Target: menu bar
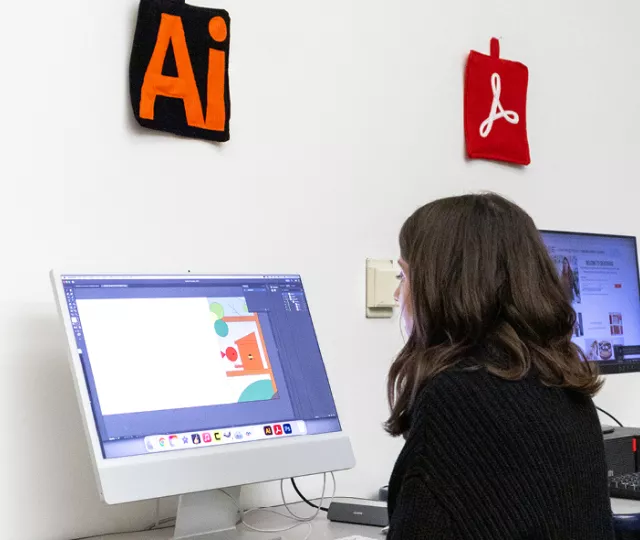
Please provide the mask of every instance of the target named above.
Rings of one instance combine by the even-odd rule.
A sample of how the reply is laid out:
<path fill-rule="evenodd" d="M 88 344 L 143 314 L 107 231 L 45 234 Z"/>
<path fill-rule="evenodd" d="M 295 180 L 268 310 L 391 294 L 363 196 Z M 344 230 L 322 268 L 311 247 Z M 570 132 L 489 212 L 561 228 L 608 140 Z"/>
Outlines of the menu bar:
<path fill-rule="evenodd" d="M 289 279 L 299 281 L 300 275 L 253 275 L 249 274 L 245 275 L 215 275 L 183 274 L 130 275 L 122 274 L 95 274 L 93 275 L 65 275 L 61 277 L 65 284 L 73 284 L 74 281 L 95 280 L 125 280 L 148 279 L 176 279 L 195 280 L 204 279 L 208 280 L 249 279 L 259 279 L 263 280 L 276 279 Z"/>

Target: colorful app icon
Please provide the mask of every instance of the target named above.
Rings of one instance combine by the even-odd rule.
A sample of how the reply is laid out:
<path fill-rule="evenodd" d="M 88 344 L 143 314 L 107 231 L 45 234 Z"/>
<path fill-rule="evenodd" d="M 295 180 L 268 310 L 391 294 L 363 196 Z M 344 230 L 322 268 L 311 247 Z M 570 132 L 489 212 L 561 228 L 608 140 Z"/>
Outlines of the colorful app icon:
<path fill-rule="evenodd" d="M 197 445 L 201 443 L 201 438 L 199 434 L 195 433 L 196 434 L 192 434 L 192 438 L 193 444 Z"/>
<path fill-rule="evenodd" d="M 237 431 L 234 436 L 235 439 L 238 440 L 242 440 L 243 438 L 243 433 L 239 431 Z"/>
<path fill-rule="evenodd" d="M 264 432 L 266 436 L 272 436 L 273 434 L 273 428 L 270 426 L 265 426 L 264 428 Z"/>
<path fill-rule="evenodd" d="M 284 434 L 282 426 L 278 424 L 274 426 L 274 432 L 276 436 L 281 436 Z"/>
<path fill-rule="evenodd" d="M 183 435 L 182 440 L 183 445 L 188 445 L 189 443 L 189 438 L 188 436 L 184 436 Z"/>
<path fill-rule="evenodd" d="M 246 431 L 245 435 L 247 438 L 251 438 L 252 436 L 252 432 L 250 431 Z"/>
<path fill-rule="evenodd" d="M 212 442 L 212 438 L 210 433 L 206 432 L 204 433 L 203 434 L 202 439 L 204 443 L 210 443 Z"/>
<path fill-rule="evenodd" d="M 175 435 L 171 435 L 169 438 L 169 443 L 171 447 L 177 447 L 178 445 L 178 437 Z"/>
<path fill-rule="evenodd" d="M 284 424 L 283 427 L 284 432 L 287 436 L 288 435 L 292 434 L 292 428 L 291 424 Z"/>
<path fill-rule="evenodd" d="M 220 442 L 222 439 L 222 433 L 218 431 L 214 433 L 214 439 L 216 442 Z"/>
<path fill-rule="evenodd" d="M 164 448 L 166 444 L 166 440 L 165 437 L 160 437 L 158 441 L 160 447 L 163 448 Z"/>

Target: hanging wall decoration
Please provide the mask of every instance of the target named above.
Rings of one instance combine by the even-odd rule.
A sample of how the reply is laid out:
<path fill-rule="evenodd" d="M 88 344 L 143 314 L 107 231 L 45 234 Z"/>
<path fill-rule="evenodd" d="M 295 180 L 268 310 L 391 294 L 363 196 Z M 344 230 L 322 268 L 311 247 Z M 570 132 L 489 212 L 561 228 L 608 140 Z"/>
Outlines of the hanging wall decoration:
<path fill-rule="evenodd" d="M 187 5 L 184 0 L 141 0 L 130 61 L 130 96 L 134 114 L 139 124 L 145 127 L 189 137 L 221 142 L 229 140 L 230 97 L 228 72 L 230 33 L 230 19 L 227 11 Z"/>
<path fill-rule="evenodd" d="M 523 63 L 500 59 L 499 41 L 495 37 L 491 41 L 491 54 L 488 56 L 472 50 L 468 58 L 466 70 L 464 106 L 464 122 L 467 153 L 469 157 L 501 161 L 527 166 L 531 162 L 527 131 L 526 110 L 528 79 L 528 69 Z"/>

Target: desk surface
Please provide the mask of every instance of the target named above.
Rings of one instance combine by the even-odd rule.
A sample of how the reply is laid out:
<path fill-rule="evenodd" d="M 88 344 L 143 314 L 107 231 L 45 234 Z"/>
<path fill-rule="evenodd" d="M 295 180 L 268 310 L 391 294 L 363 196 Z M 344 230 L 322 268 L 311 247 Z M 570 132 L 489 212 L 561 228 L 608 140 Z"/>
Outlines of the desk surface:
<path fill-rule="evenodd" d="M 334 540 L 355 535 L 367 537 L 376 540 L 383 538 L 380 529 L 376 528 L 334 523 L 327 520 L 325 516 L 320 516 L 312 524 L 313 528 L 312 533 L 308 540 Z M 308 526 L 304 524 L 297 528 L 283 533 L 268 534 L 251 532 L 240 526 L 238 535 L 228 536 L 229 540 L 274 540 L 280 538 L 284 540 L 305 540 L 309 531 Z M 165 529 L 165 530 L 117 535 L 99 536 L 93 540 L 168 540 L 172 538 L 173 529 Z M 290 525 L 292 521 L 268 514 L 252 515 L 248 519 L 249 523 L 265 528 L 278 528 Z M 612 499 L 612 511 L 617 514 L 640 513 L 640 501 L 619 499 Z"/>
<path fill-rule="evenodd" d="M 615 514 L 631 514 L 640 513 L 640 500 L 618 499 L 611 499 L 612 505 L 612 509 Z"/>
<path fill-rule="evenodd" d="M 308 540 L 334 540 L 355 535 L 367 537 L 376 540 L 382 540 L 381 528 L 377 528 L 335 523 L 328 521 L 325 516 L 320 516 L 310 524 L 313 528 Z M 249 531 L 242 526 L 238 526 L 239 533 L 227 536 L 228 540 L 273 540 L 277 539 L 288 540 L 305 540 L 309 532 L 309 525 L 301 524 L 300 526 L 287 532 L 268 534 Z M 172 538 L 173 528 L 129 534 L 103 536 L 99 536 L 92 540 L 168 540 Z M 267 514 L 255 515 L 247 517 L 248 523 L 267 529 L 274 529 L 281 528 L 291 525 L 291 520 Z M 226 539 L 224 535 L 220 539 Z"/>

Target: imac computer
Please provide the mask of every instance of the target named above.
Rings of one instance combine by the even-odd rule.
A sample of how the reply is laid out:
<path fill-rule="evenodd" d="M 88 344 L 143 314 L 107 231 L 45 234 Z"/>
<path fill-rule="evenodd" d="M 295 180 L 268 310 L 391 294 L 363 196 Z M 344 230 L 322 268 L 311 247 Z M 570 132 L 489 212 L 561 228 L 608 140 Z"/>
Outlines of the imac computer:
<path fill-rule="evenodd" d="M 237 500 L 238 486 L 352 468 L 355 464 L 351 445 L 340 424 L 300 275 L 107 275 L 52 272 L 53 286 L 68 339 L 72 372 L 101 495 L 110 504 L 180 495 L 175 538 L 218 538 L 217 532 L 234 530 L 238 520 L 238 510 L 229 494 Z"/>
<path fill-rule="evenodd" d="M 606 374 L 635 372 L 640 371 L 640 293 L 636 237 L 550 231 L 541 231 L 543 239 L 555 264 L 562 283 L 571 300 L 576 313 L 573 341 L 582 348 L 588 361 L 597 363 L 600 372 Z"/>

